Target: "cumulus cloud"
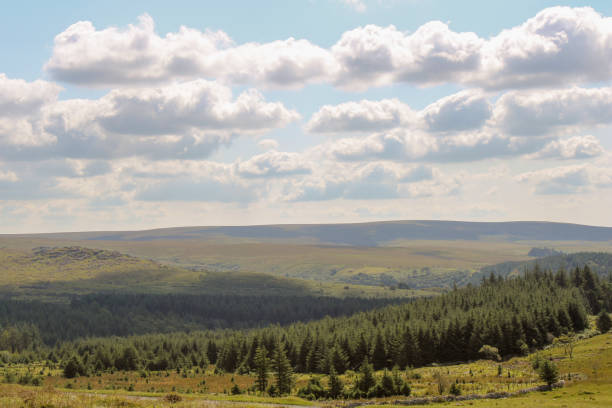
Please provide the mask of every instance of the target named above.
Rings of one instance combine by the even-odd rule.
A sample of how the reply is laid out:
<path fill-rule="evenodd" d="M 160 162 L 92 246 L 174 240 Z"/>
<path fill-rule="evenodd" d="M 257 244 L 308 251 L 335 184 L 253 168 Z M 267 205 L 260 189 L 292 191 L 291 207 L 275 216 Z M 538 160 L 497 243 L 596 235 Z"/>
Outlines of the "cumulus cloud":
<path fill-rule="evenodd" d="M 243 92 L 233 101 L 231 89 L 215 82 L 202 80 L 197 80 L 189 82 L 151 89 L 113 90 L 99 102 L 107 109 L 98 120 L 103 128 L 114 133 L 137 135 L 176 135 L 192 129 L 203 130 L 225 130 L 236 132 L 264 131 L 285 125 L 299 117 L 297 112 L 288 110 L 280 103 L 266 102 L 261 94 L 253 89 Z"/>
<path fill-rule="evenodd" d="M 398 30 L 395 26 L 381 27 L 373 25 L 358 28 L 344 33 L 336 44 L 331 49 L 333 54 L 340 64 L 341 70 L 336 82 L 343 87 L 366 88 L 373 85 L 384 85 L 396 82 L 411 82 L 421 84 L 437 84 L 449 81 L 459 81 L 463 75 L 478 68 L 480 63 L 479 50 L 484 42 L 473 33 L 454 33 L 442 22 L 434 21 L 421 26 L 412 34 L 407 34 Z"/>
<path fill-rule="evenodd" d="M 286 39 L 263 44 L 251 43 L 236 46 L 227 34 L 220 31 L 204 31 L 182 27 L 177 32 L 161 37 L 155 33 L 154 20 L 146 14 L 139 18 L 139 23 L 120 30 L 114 27 L 98 30 L 88 21 L 77 22 L 55 37 L 53 55 L 44 67 L 57 80 L 89 86 L 114 86 L 147 84 L 203 77 L 228 80 L 234 83 L 257 84 L 275 87 L 294 87 L 325 78 L 336 69 L 335 62 L 328 51 L 314 45 L 306 40 Z"/>
<path fill-rule="evenodd" d="M 348 102 L 335 105 L 325 105 L 313 114 L 306 126 L 306 130 L 315 133 L 327 133 L 362 132 L 382 131 L 401 127 L 406 128 L 421 129 L 433 132 L 456 132 L 481 128 L 492 115 L 492 105 L 484 94 L 475 90 L 466 90 L 444 97 L 429 105 L 421 111 L 414 111 L 406 104 L 396 99 L 385 99 L 378 101 L 363 100 L 356 102 Z"/>
<path fill-rule="evenodd" d="M 555 132 L 560 133 L 572 132 L 586 127 L 612 123 L 612 88 L 574 88 L 540 91 L 511 91 L 501 96 L 495 105 L 494 112 L 494 120 L 497 125 L 506 132 L 516 135 L 535 135 Z"/>
<path fill-rule="evenodd" d="M 313 115 L 306 126 L 307 131 L 317 133 L 365 132 L 384 130 L 404 126 L 410 126 L 415 124 L 417 120 L 417 115 L 409 106 L 396 99 L 385 99 L 380 101 L 362 100 L 358 102 L 348 102 L 333 106 L 326 105 Z"/>
<path fill-rule="evenodd" d="M 421 114 L 428 129 L 434 132 L 461 131 L 475 129 L 482 127 L 491 116 L 492 112 L 492 105 L 483 93 L 472 90 L 456 93 L 440 99 L 426 107 Z"/>
<path fill-rule="evenodd" d="M 552 7 L 543 10 L 519 26 L 504 31 L 489 40 L 482 48 L 483 58 L 483 69 L 474 77 L 473 82 L 488 88 L 537 87 L 608 80 L 612 78 L 612 18 L 604 17 L 591 8 Z"/>
<path fill-rule="evenodd" d="M 18 146 L 38 146 L 48 144 L 54 140 L 53 136 L 45 132 L 41 110 L 45 106 L 56 101 L 59 93 L 63 88 L 53 83 L 40 80 L 29 82 L 19 79 L 10 79 L 4 74 L 0 74 L 0 144 L 12 144 Z"/>
<path fill-rule="evenodd" d="M 333 169 L 327 168 L 321 174 L 316 173 L 311 177 L 306 177 L 285 186 L 283 199 L 290 201 L 318 201 L 339 199 L 360 200 L 405 198 L 414 198 L 436 194 L 443 195 L 456 191 L 456 180 L 444 176 L 436 169 L 424 165 L 407 166 L 385 162 L 370 162 L 372 163 L 344 166 L 332 165 Z"/>
<path fill-rule="evenodd" d="M 432 21 L 424 24 L 411 33 L 402 31 L 394 26 L 367 25 L 345 32 L 331 48 L 324 49 L 304 39 L 291 38 L 264 43 L 249 43 L 236 45 L 226 33 L 219 31 L 201 31 L 185 27 L 162 37 L 156 34 L 153 19 L 147 15 L 141 16 L 138 23 L 122 29 L 113 27 L 97 30 L 90 21 L 77 22 L 56 36 L 52 56 L 44 68 L 57 80 L 89 86 L 118 86 L 156 83 L 197 78 L 214 78 L 237 84 L 255 84 L 259 86 L 296 88 L 311 83 L 325 82 L 355 90 L 401 82 L 413 83 L 422 86 L 445 83 L 455 83 L 493 89 L 553 86 L 612 80 L 612 18 L 604 17 L 591 8 L 550 7 L 520 25 L 503 31 L 487 40 L 472 32 L 454 32 L 444 22 Z M 359 10 L 365 7 L 360 0 L 341 0 Z"/>
<path fill-rule="evenodd" d="M 583 159 L 595 157 L 604 153 L 604 150 L 598 139 L 591 135 L 586 135 L 584 136 L 577 136 L 564 139 L 554 140 L 549 143 L 541 150 L 529 156 L 529 158 L 538 159 L 545 158 L 568 159 Z"/>
<path fill-rule="evenodd" d="M 608 167 L 603 167 L 587 164 L 579 165 L 565 166 L 546 169 L 523 173 L 516 177 L 519 182 L 528 183 L 534 186 L 534 192 L 537 194 L 549 195 L 550 194 L 571 194 L 587 192 L 595 187 L 599 188 L 612 187 L 612 170 Z"/>
<path fill-rule="evenodd" d="M 158 158 L 171 158 L 175 157 L 192 158 L 205 157 L 221 145 L 230 143 L 237 135 L 265 133 L 271 129 L 281 127 L 299 118 L 299 114 L 278 102 L 267 102 L 257 90 L 247 90 L 234 98 L 229 88 L 212 81 L 195 80 L 152 88 L 129 88 L 113 90 L 101 98 L 93 100 L 82 100 L 74 99 L 59 101 L 49 98 L 44 99 L 25 121 L 26 129 L 21 133 L 14 131 L 15 126 L 20 124 L 19 118 L 3 117 L 0 112 L 0 142 L 3 146 L 1 156 L 12 159 L 42 157 L 100 158 L 123 157 L 141 155 Z"/>
<path fill-rule="evenodd" d="M 304 174 L 309 174 L 311 171 L 311 166 L 300 153 L 279 152 L 273 150 L 253 157 L 248 160 L 236 163 L 236 170 L 239 175 L 246 178 L 273 177 L 280 177 Z"/>
<path fill-rule="evenodd" d="M 436 136 L 423 132 L 401 129 L 378 133 L 363 138 L 344 138 L 325 145 L 324 150 L 332 157 L 338 160 L 349 161 L 374 160 L 452 162 L 472 161 L 495 157 L 515 156 L 532 153 L 542 148 L 548 139 L 510 137 L 494 132 L 470 132 L 444 136 Z"/>

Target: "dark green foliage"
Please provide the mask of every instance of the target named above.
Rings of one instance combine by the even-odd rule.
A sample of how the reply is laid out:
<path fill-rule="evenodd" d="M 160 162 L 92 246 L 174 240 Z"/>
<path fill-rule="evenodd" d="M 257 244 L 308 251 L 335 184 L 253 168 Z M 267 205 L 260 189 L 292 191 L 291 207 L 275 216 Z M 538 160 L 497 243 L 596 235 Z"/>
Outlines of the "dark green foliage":
<path fill-rule="evenodd" d="M 5 327 L 0 333 L 0 349 L 20 352 L 25 349 L 39 347 L 44 342 L 50 346 L 60 341 L 84 337 L 126 336 L 134 334 L 160 333 L 198 329 L 202 330 L 224 328 L 242 329 L 252 327 L 261 327 L 273 324 L 288 324 L 298 321 L 307 321 L 327 316 L 338 317 L 391 304 L 406 303 L 409 299 L 380 299 L 316 297 L 310 296 L 297 297 L 293 296 L 173 295 L 117 294 L 92 294 L 72 297 L 69 305 L 62 302 L 21 301 L 0 299 L 0 327 Z M 209 355 L 209 361 L 214 364 L 214 357 Z M 35 324 L 22 324 L 29 321 Z"/>
<path fill-rule="evenodd" d="M 602 310 L 600 314 L 599 314 L 597 318 L 596 323 L 598 330 L 602 333 L 607 333 L 612 327 L 612 320 L 609 315 L 605 310 Z"/>
<path fill-rule="evenodd" d="M 290 394 L 293 384 L 293 373 L 291 365 L 286 355 L 285 345 L 279 341 L 276 346 L 272 362 L 272 366 L 276 382 L 276 388 L 278 395 L 285 395 Z"/>
<path fill-rule="evenodd" d="M 269 360 L 268 360 L 266 348 L 262 346 L 258 346 L 256 351 L 253 363 L 255 368 L 256 376 L 255 384 L 257 390 L 263 393 L 267 389 L 268 383 Z"/>
<path fill-rule="evenodd" d="M 540 365 L 538 372 L 540 379 L 546 383 L 550 388 L 554 384 L 558 382 L 559 378 L 559 371 L 557 365 L 553 362 L 549 360 L 544 360 Z"/>
<path fill-rule="evenodd" d="M 309 379 L 308 384 L 304 387 L 298 390 L 298 396 L 310 400 L 315 400 L 327 398 L 329 394 L 328 393 L 321 384 L 318 378 L 313 377 Z"/>
<path fill-rule="evenodd" d="M 328 388 L 328 394 L 330 398 L 334 399 L 338 399 L 343 395 L 344 389 L 344 385 L 333 367 L 330 372 L 328 383 L 329 383 Z"/>
<path fill-rule="evenodd" d="M 461 395 L 461 390 L 459 386 L 456 382 L 453 382 L 450 387 L 449 392 L 452 395 L 458 396 Z"/>
<path fill-rule="evenodd" d="M 63 371 L 64 378 L 73 378 L 77 376 L 86 374 L 86 370 L 81 362 L 76 356 L 72 356 L 66 364 Z"/>
<path fill-rule="evenodd" d="M 34 358 L 68 362 L 76 355 L 81 368 L 75 371 L 82 375 L 88 372 L 111 370 L 182 370 L 214 364 L 217 372 L 257 372 L 256 353 L 264 349 L 270 358 L 270 374 L 277 371 L 274 364 L 279 344 L 283 345 L 284 365 L 298 372 L 328 374 L 333 370 L 337 373 L 353 370 L 364 370 L 364 361 L 375 363 L 376 368 L 390 369 L 397 364 L 401 369 L 429 364 L 474 360 L 482 357 L 480 352 L 484 345 L 496 348 L 501 358 L 524 354 L 527 348 L 536 349 L 547 345 L 553 336 L 582 331 L 588 326 L 587 311 L 591 302 L 585 296 L 585 287 L 598 294 L 597 301 L 604 305 L 612 295 L 610 285 L 595 278 L 591 280 L 582 269 L 562 287 L 556 274 L 537 269 L 518 278 L 506 279 L 497 277 L 485 280 L 481 286 L 460 288 L 435 297 L 415 300 L 409 303 L 388 306 L 346 317 L 326 318 L 318 321 L 295 323 L 287 326 L 271 325 L 262 329 L 197 331 L 153 334 L 125 337 L 92 338 L 60 343 L 52 347 L 41 345 L 35 336 L 28 340 L 31 326 L 24 328 L 23 343 L 22 354 L 11 355 L 11 361 Z M 365 386 L 356 389 L 365 396 L 376 383 L 371 377 Z M 281 391 L 275 386 L 274 392 L 288 393 L 284 384 Z M 403 385 L 394 384 L 396 395 Z M 296 307 L 303 307 L 299 300 Z"/>
<path fill-rule="evenodd" d="M 375 385 L 375 381 L 373 372 L 373 368 L 369 361 L 367 357 L 366 357 L 363 362 L 360 369 L 360 375 L 359 379 L 357 383 L 357 387 L 363 394 L 367 394 L 371 388 Z"/>

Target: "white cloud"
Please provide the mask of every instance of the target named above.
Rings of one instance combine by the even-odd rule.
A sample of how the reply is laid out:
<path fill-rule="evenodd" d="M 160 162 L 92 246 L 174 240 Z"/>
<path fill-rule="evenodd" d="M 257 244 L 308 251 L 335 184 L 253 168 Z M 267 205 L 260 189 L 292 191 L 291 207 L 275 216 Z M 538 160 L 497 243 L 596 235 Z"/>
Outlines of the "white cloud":
<path fill-rule="evenodd" d="M 161 158 L 183 157 L 188 158 L 205 157 L 221 145 L 228 144 L 238 135 L 263 134 L 272 129 L 281 127 L 299 118 L 299 113 L 284 107 L 282 103 L 265 101 L 261 93 L 253 89 L 247 90 L 234 98 L 229 88 L 212 81 L 195 80 L 152 88 L 117 89 L 96 100 L 68 100 L 60 101 L 45 99 L 31 117 L 24 121 L 0 117 L 0 141 L 4 146 L 0 156 L 13 159 L 39 157 L 103 158 L 142 155 Z M 7 132 L 23 122 L 25 127 L 23 132 Z M 4 131 L 6 124 L 13 126 Z"/>
<path fill-rule="evenodd" d="M 273 139 L 263 139 L 257 142 L 258 146 L 258 147 L 263 150 L 276 150 L 280 147 L 279 142 Z"/>
<path fill-rule="evenodd" d="M 19 179 L 15 173 L 11 171 L 5 170 L 7 171 L 1 170 L 0 171 L 0 182 L 7 182 L 14 183 L 18 181 Z"/>
<path fill-rule="evenodd" d="M 286 184 L 283 193 L 283 199 L 290 201 L 317 201 L 341 199 L 358 200 L 393 199 L 403 197 L 418 197 L 433 194 L 449 194 L 450 190 L 442 187 L 444 178 L 438 170 L 425 166 L 410 166 L 381 162 L 372 162 L 372 163 L 352 165 L 340 165 L 329 163 L 322 169 L 311 176 Z"/>
<path fill-rule="evenodd" d="M 456 93 L 440 99 L 426 107 L 421 114 L 429 130 L 435 132 L 458 131 L 477 129 L 483 126 L 490 117 L 492 112 L 492 105 L 487 99 L 485 95 L 480 92 L 471 90 Z"/>
<path fill-rule="evenodd" d="M 155 33 L 153 19 L 147 15 L 142 15 L 137 25 L 130 25 L 125 29 L 111 28 L 97 30 L 90 21 L 82 21 L 74 24 L 56 36 L 52 56 L 44 68 L 57 80 L 89 86 L 119 86 L 171 82 L 178 79 L 209 78 L 222 79 L 235 83 L 254 84 L 275 87 L 294 87 L 321 80 L 331 74 L 336 69 L 334 61 L 329 52 L 304 40 L 289 39 L 262 44 L 249 43 L 238 46 L 223 32 L 201 31 L 181 26 L 178 32 L 161 37 Z"/>
<path fill-rule="evenodd" d="M 528 157 L 531 158 L 536 159 L 547 158 L 570 159 L 582 159 L 595 157 L 604 153 L 604 150 L 598 139 L 591 135 L 586 135 L 584 136 L 576 136 L 564 139 L 555 140 L 549 143 L 541 150 Z"/>
<path fill-rule="evenodd" d="M 523 173 L 516 177 L 517 181 L 534 185 L 534 193 L 543 195 L 556 194 L 570 194 L 585 193 L 590 191 L 594 188 L 599 188 L 612 187 L 612 169 L 608 167 L 602 167 L 590 164 L 565 166 L 546 169 Z"/>
<path fill-rule="evenodd" d="M 235 165 L 237 174 L 243 177 L 252 178 L 284 177 L 289 176 L 307 174 L 311 173 L 311 164 L 307 162 L 301 154 L 296 153 L 280 152 L 272 150 L 262 154 L 254 156 L 244 162 L 240 161 Z"/>
<path fill-rule="evenodd" d="M 395 129 L 388 132 L 377 133 L 364 138 L 346 138 L 331 142 L 321 148 L 334 158 L 338 160 L 351 161 L 374 160 L 419 161 L 448 162 L 475 161 L 494 157 L 517 156 L 534 152 L 542 148 L 548 139 L 508 137 L 496 132 L 469 132 L 443 136 L 435 136 L 424 132 L 401 129 Z"/>
<path fill-rule="evenodd" d="M 46 105 L 55 102 L 62 88 L 54 83 L 40 80 L 29 82 L 19 79 L 10 79 L 4 74 L 0 74 L 0 144 L 10 144 L 23 147 L 44 145 L 54 141 L 54 137 L 44 131 L 42 114 L 41 109 Z"/>
<path fill-rule="evenodd" d="M 440 21 L 430 21 L 409 34 L 392 26 L 367 25 L 345 32 L 330 49 L 324 49 L 305 40 L 291 38 L 264 43 L 234 44 L 227 34 L 220 31 L 201 31 L 184 27 L 163 37 L 155 33 L 153 19 L 147 15 L 141 16 L 138 24 L 119 29 L 114 27 L 98 30 L 88 21 L 77 22 L 56 36 L 52 56 L 44 68 L 57 80 L 89 86 L 116 86 L 146 84 L 198 78 L 212 78 L 237 84 L 255 84 L 259 86 L 295 88 L 311 83 L 327 82 L 349 89 L 355 90 L 401 82 L 425 85 L 455 83 L 492 89 L 555 86 L 612 80 L 612 18 L 602 16 L 591 8 L 552 7 L 543 10 L 522 24 L 485 40 L 470 32 L 456 32 Z M 341 0 L 359 10 L 366 6 L 361 0 Z"/>
<path fill-rule="evenodd" d="M 482 48 L 483 58 L 483 70 L 473 78 L 473 82 L 489 88 L 537 87 L 573 84 L 608 80 L 612 78 L 612 18 L 602 16 L 591 8 L 552 7 L 543 10 L 520 26 L 502 32 L 487 42 Z"/>
<path fill-rule="evenodd" d="M 379 101 L 362 100 L 358 102 L 348 102 L 333 106 L 326 105 L 313 115 L 306 126 L 307 131 L 317 133 L 367 132 L 396 128 L 402 126 L 414 126 L 417 121 L 417 115 L 409 106 L 396 99 L 386 99 Z"/>
<path fill-rule="evenodd" d="M 435 20 L 420 27 L 411 35 L 399 31 L 395 26 L 382 27 L 370 25 L 346 32 L 332 48 L 332 53 L 341 65 L 341 69 L 337 82 L 340 87 L 362 89 L 372 86 L 389 84 L 395 82 L 408 82 L 420 84 L 436 84 L 459 81 L 464 74 L 478 69 L 480 56 L 479 51 L 484 42 L 473 33 L 456 33 L 451 31 L 446 24 Z"/>
<path fill-rule="evenodd" d="M 574 132 L 589 127 L 612 123 L 612 88 L 578 88 L 574 87 L 565 89 L 534 91 L 512 91 L 501 96 L 495 105 L 494 112 L 494 122 L 504 131 L 516 135 L 536 135 L 552 133 L 562 133 Z"/>

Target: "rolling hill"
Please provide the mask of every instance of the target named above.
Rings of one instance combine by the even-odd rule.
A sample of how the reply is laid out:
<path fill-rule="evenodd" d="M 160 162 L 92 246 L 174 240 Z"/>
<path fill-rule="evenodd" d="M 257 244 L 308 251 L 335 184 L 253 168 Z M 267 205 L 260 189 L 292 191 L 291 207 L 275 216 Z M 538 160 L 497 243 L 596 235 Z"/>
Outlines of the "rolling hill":
<path fill-rule="evenodd" d="M 477 241 L 481 240 L 514 241 L 580 241 L 597 242 L 612 241 L 612 227 L 603 227 L 551 222 L 472 222 L 415 220 L 417 221 L 396 221 L 344 224 L 316 224 L 188 227 L 170 228 L 141 231 L 91 232 L 37 234 L 40 237 L 80 240 L 131 241 L 173 240 L 185 240 L 189 239 L 230 241 L 237 242 L 258 242 L 303 243 L 370 247 L 388 245 L 404 240 L 462 240 Z M 19 235 L 32 237 L 33 235 Z"/>

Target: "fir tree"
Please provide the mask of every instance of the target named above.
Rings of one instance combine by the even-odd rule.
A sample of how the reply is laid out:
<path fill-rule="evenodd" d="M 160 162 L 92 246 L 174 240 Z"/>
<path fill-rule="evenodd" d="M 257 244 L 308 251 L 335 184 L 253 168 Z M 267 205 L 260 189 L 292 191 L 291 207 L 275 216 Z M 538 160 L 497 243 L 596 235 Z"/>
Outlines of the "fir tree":
<path fill-rule="evenodd" d="M 559 372 L 558 368 L 555 363 L 549 360 L 545 360 L 539 367 L 539 375 L 542 381 L 546 382 L 549 388 L 559 380 Z"/>
<path fill-rule="evenodd" d="M 255 355 L 253 362 L 255 367 L 256 375 L 255 386 L 256 384 L 256 389 L 262 393 L 266 391 L 268 384 L 268 379 L 269 363 L 266 349 L 262 346 L 258 346 L 256 350 Z"/>
<path fill-rule="evenodd" d="M 273 361 L 272 363 L 275 374 L 276 384 L 276 390 L 279 395 L 283 395 L 290 394 L 293 384 L 293 372 L 289 361 L 286 355 L 285 346 L 279 341 L 278 341 L 274 355 Z"/>
<path fill-rule="evenodd" d="M 373 368 L 369 361 L 367 357 L 366 357 L 363 362 L 361 366 L 360 372 L 361 376 L 358 382 L 358 387 L 361 392 L 366 393 L 375 385 L 375 381 L 373 373 Z"/>
<path fill-rule="evenodd" d="M 330 370 L 329 379 L 329 388 L 328 392 L 330 397 L 333 399 L 337 399 L 341 397 L 343 393 L 344 386 L 341 380 L 338 376 L 333 366 Z"/>
<path fill-rule="evenodd" d="M 604 310 L 602 310 L 598 316 L 597 319 L 596 323 L 598 330 L 602 333 L 607 333 L 612 327 L 612 321 L 608 313 Z"/>

